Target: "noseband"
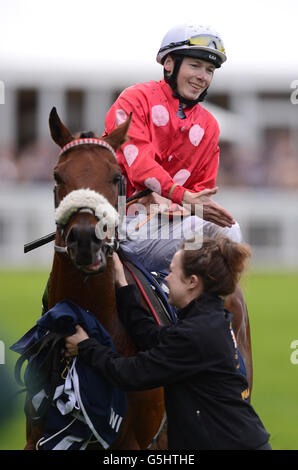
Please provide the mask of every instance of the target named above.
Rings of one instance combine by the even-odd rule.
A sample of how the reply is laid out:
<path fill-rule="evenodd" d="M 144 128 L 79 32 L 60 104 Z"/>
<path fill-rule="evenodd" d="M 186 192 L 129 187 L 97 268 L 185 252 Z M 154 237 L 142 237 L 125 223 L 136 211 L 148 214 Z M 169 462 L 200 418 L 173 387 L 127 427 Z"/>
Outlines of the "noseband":
<path fill-rule="evenodd" d="M 119 244 L 116 233 L 119 222 L 119 215 L 116 210 L 103 195 L 89 189 L 85 189 L 75 190 L 70 193 L 58 204 L 56 193 L 56 185 L 54 189 L 55 201 L 55 220 L 58 231 L 63 241 L 66 245 L 66 228 L 71 216 L 82 212 L 86 212 L 95 216 L 98 222 L 95 228 L 95 233 L 98 239 L 102 240 L 104 254 L 108 256 L 112 256 L 114 251 L 117 251 Z M 116 160 L 116 154 L 113 148 L 106 142 L 100 139 L 94 138 L 81 138 L 72 141 L 65 145 L 60 151 L 59 158 L 67 151 L 77 146 L 89 144 L 100 146 L 110 151 Z M 55 244 L 54 248 L 57 253 L 69 254 L 67 246 L 61 246 Z M 113 230 L 112 236 L 103 233 L 103 226 Z M 123 186 L 123 176 L 119 183 L 119 193 L 121 194 L 125 190 Z M 111 241 L 106 241 L 108 236 Z"/>

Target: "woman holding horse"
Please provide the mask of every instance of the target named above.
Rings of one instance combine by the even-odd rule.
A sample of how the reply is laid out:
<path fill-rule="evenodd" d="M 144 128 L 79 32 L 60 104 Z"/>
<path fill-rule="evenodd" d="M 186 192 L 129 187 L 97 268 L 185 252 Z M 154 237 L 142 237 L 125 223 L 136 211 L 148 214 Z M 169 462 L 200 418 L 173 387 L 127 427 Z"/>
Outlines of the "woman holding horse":
<path fill-rule="evenodd" d="M 236 340 L 232 327 L 232 314 L 224 308 L 223 297 L 233 292 L 250 254 L 249 248 L 245 245 L 236 243 L 224 237 L 214 239 L 205 239 L 200 250 L 188 250 L 184 243 L 174 256 L 167 279 L 170 302 L 178 308 L 178 321 L 176 325 L 162 327 L 155 324 L 141 305 L 135 287 L 127 283 L 121 263 L 118 258 L 114 258 L 118 309 L 120 317 L 141 350 L 137 355 L 126 358 L 104 346 L 88 336 L 79 325 L 76 334 L 66 338 L 66 349 L 69 356 L 77 355 L 113 384 L 125 390 L 142 390 L 165 386 L 165 401 L 168 423 L 168 440 L 170 449 L 225 449 L 234 450 L 271 449 L 268 443 L 269 435 L 249 402 L 249 390 L 246 377 L 239 373 L 239 363 Z"/>

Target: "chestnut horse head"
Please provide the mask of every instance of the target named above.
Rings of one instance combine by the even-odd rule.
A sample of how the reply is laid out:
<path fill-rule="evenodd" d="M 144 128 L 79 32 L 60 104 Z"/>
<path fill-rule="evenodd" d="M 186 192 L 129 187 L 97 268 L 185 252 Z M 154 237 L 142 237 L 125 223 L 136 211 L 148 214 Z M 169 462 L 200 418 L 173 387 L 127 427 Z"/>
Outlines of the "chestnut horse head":
<path fill-rule="evenodd" d="M 119 222 L 119 216 L 116 208 L 120 184 L 122 176 L 116 158 L 116 151 L 125 141 L 131 118 L 114 130 L 109 136 L 102 139 L 95 138 L 94 133 L 82 134 L 79 139 L 75 139 L 60 119 L 54 107 L 50 114 L 49 122 L 52 139 L 61 147 L 59 159 L 54 169 L 56 212 L 56 222 L 60 237 L 59 241 L 63 246 L 56 244 L 55 249 L 67 253 L 75 266 L 80 270 L 88 274 L 96 274 L 105 270 L 107 253 L 112 251 L 116 242 L 117 229 Z"/>

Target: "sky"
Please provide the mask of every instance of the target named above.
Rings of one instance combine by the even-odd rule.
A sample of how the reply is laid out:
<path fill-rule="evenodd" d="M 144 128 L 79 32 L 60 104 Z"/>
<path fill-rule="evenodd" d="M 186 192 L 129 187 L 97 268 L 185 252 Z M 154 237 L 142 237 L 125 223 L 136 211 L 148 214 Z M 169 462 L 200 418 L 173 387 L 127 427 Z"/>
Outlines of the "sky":
<path fill-rule="evenodd" d="M 298 0 L 250 0 L 245 2 L 238 0 L 216 0 L 201 2 L 197 0 L 83 0 L 0 0 L 0 63 L 4 67 L 27 67 L 31 64 L 68 68 L 85 66 L 91 68 L 99 63 L 111 65 L 116 70 L 124 65 L 141 67 L 146 66 L 161 67 L 154 61 L 163 36 L 174 25 L 184 23 L 212 25 L 223 37 L 228 59 L 227 66 L 233 68 L 245 68 L 256 67 L 262 69 L 284 68 L 293 72 L 293 79 L 298 77 Z"/>

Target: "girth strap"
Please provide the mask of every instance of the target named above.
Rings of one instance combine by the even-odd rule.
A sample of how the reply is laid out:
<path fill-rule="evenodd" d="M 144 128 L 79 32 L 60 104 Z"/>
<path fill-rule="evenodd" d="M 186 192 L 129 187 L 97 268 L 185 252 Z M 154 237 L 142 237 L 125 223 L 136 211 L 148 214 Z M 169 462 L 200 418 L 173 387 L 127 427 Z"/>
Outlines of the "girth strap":
<path fill-rule="evenodd" d="M 152 315 L 156 321 L 158 325 L 168 325 L 173 324 L 173 322 L 163 303 L 162 299 L 159 298 L 157 294 L 149 284 L 146 278 L 140 270 L 132 263 L 127 260 L 120 259 L 122 263 L 132 276 L 141 294 L 146 302 L 149 309 Z"/>

